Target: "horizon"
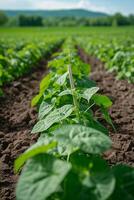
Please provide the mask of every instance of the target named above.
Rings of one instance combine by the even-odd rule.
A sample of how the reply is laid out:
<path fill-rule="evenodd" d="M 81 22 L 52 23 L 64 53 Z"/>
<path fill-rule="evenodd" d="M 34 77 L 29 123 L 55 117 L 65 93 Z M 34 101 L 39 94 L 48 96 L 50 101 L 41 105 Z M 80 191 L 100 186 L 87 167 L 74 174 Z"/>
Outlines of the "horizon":
<path fill-rule="evenodd" d="M 42 9 L 41 8 L 39 9 L 33 8 L 35 9 L 31 8 L 32 9 L 29 8 L 27 9 L 0 9 L 2 11 L 57 11 L 72 10 L 80 10 L 92 12 L 96 12 L 100 13 L 109 14 L 109 13 L 99 11 L 95 11 L 82 8 L 66 8 L 52 9 L 44 9 L 46 8 Z"/>
<path fill-rule="evenodd" d="M 27 10 L 33 11 L 35 10 L 39 10 L 41 11 L 46 10 L 50 11 L 63 10 L 80 9 L 89 11 L 93 12 L 97 12 L 109 14 L 113 14 L 119 12 L 125 15 L 134 14 L 134 1 L 132 0 L 127 0 L 127 2 L 123 2 L 120 0 L 112 0 L 106 1 L 108 0 L 102 0 L 101 2 L 98 0 L 67 0 L 69 1 L 65 0 L 37 0 L 39 1 L 33 0 L 24 0 L 20 1 L 16 0 L 6 0 L 6 2 L 3 2 L 0 0 L 0 10 L 20 11 Z M 10 7 L 8 6 L 9 4 L 10 6 Z"/>

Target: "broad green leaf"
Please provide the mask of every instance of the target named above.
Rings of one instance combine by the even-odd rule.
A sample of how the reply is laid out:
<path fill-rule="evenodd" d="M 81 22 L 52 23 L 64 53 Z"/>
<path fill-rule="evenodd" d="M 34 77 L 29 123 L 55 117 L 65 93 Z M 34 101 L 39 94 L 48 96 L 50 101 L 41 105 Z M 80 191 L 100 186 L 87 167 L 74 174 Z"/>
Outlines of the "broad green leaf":
<path fill-rule="evenodd" d="M 80 153 L 81 152 L 76 152 L 70 156 L 70 161 L 72 165 L 72 169 L 70 173 L 68 175 L 66 179 L 65 186 L 65 200 L 72 199 L 74 199 L 74 193 L 75 195 L 75 199 L 78 200 L 90 200 L 88 199 L 95 200 L 105 200 L 109 198 L 113 191 L 115 187 L 115 179 L 111 172 L 110 171 L 106 162 L 99 157 L 94 155 L 92 156 Z"/>
<path fill-rule="evenodd" d="M 134 168 L 128 166 L 118 165 L 114 167 L 113 168 L 112 170 L 116 178 L 116 186 L 113 194 L 110 199 L 111 200 L 133 200 L 134 198 Z"/>
<path fill-rule="evenodd" d="M 93 87 L 91 88 L 85 89 L 82 95 L 82 97 L 88 101 L 88 103 L 91 98 L 99 89 L 98 87 Z"/>
<path fill-rule="evenodd" d="M 43 91 L 44 93 L 45 89 L 47 89 L 51 81 L 51 73 L 48 74 L 48 75 L 44 77 L 40 83 L 40 91 Z"/>
<path fill-rule="evenodd" d="M 32 100 L 31 105 L 34 106 L 38 104 L 40 100 L 44 93 L 45 89 L 47 89 L 51 81 L 51 76 L 53 75 L 49 74 L 43 78 L 40 84 L 40 89 L 39 94 L 35 96 Z"/>
<path fill-rule="evenodd" d="M 58 84 L 61 86 L 64 85 L 65 82 L 68 75 L 68 72 L 65 73 L 61 76 L 60 76 L 56 82 Z"/>
<path fill-rule="evenodd" d="M 111 174 L 109 170 L 102 173 L 99 173 L 99 172 L 95 174 L 92 175 L 92 174 L 86 177 L 85 178 L 83 181 L 83 185 L 91 190 L 90 191 L 89 199 L 104 200 L 108 199 L 114 190 L 115 186 L 115 179 L 113 175 Z"/>
<path fill-rule="evenodd" d="M 76 86 L 82 89 L 85 88 L 85 89 L 88 88 L 92 87 L 96 87 L 96 83 L 92 80 L 91 80 L 87 77 L 82 77 L 82 79 L 77 78 L 76 81 Z"/>
<path fill-rule="evenodd" d="M 49 150 L 55 147 L 56 147 L 57 143 L 54 141 L 50 143 L 46 143 L 44 139 L 43 141 L 40 140 L 32 146 L 25 152 L 16 159 L 15 162 L 14 168 L 16 172 L 19 171 L 19 170 L 29 158 L 31 158 L 38 154 L 47 152 Z"/>
<path fill-rule="evenodd" d="M 38 122 L 37 123 L 34 127 L 32 131 L 32 133 L 37 133 L 42 132 L 46 130 L 53 125 L 53 124 L 63 120 L 64 119 L 70 116 L 73 111 L 73 106 L 69 104 L 67 105 L 66 105 L 58 109 L 56 109 L 53 111 L 42 120 L 41 120 Z"/>
<path fill-rule="evenodd" d="M 39 119 L 45 118 L 43 117 L 46 116 L 54 107 L 54 105 L 51 105 L 43 101 L 41 105 L 40 104 L 39 113 Z"/>
<path fill-rule="evenodd" d="M 69 159 L 72 165 L 72 169 L 76 172 L 81 174 L 87 172 L 84 170 L 87 170 L 91 175 L 91 173 L 95 174 L 99 172 L 103 172 L 109 169 L 107 162 L 103 159 L 102 159 L 100 155 L 95 155 L 93 154 L 91 155 L 83 153 L 81 151 L 78 151 L 74 152 L 74 153 L 70 155 L 70 159 Z"/>
<path fill-rule="evenodd" d="M 88 127 L 80 125 L 63 125 L 62 127 L 54 131 L 53 134 L 54 134 L 56 139 L 59 143 L 59 148 L 60 146 L 63 150 L 63 154 L 68 154 L 78 149 L 80 149 L 85 152 L 88 153 L 95 154 L 99 154 L 107 150 L 111 147 L 111 142 L 110 138 L 103 133 L 95 129 Z"/>
<path fill-rule="evenodd" d="M 94 102 L 99 106 L 104 106 L 102 107 L 108 108 L 112 106 L 112 102 L 107 96 L 103 95 L 95 94 L 93 97 Z"/>
<path fill-rule="evenodd" d="M 40 93 L 33 98 L 31 104 L 32 107 L 36 105 L 37 105 L 43 94 L 42 92 Z"/>
<path fill-rule="evenodd" d="M 18 183 L 16 193 L 17 200 L 43 200 L 47 199 L 50 195 L 57 191 L 59 186 L 70 170 L 71 169 L 71 165 L 69 163 L 59 160 L 55 158 L 50 155 L 44 154 L 39 154 L 41 155 L 37 155 L 30 160 L 26 165 L 23 170 Z"/>
<path fill-rule="evenodd" d="M 72 95 L 72 91 L 69 89 L 63 91 L 58 95 L 61 96 L 68 95 Z"/>
<path fill-rule="evenodd" d="M 35 96 L 32 100 L 31 105 L 33 106 L 37 105 L 41 98 L 45 90 L 46 89 L 47 89 L 51 81 L 51 74 L 49 74 L 43 78 L 40 84 L 40 90 L 39 94 Z"/>

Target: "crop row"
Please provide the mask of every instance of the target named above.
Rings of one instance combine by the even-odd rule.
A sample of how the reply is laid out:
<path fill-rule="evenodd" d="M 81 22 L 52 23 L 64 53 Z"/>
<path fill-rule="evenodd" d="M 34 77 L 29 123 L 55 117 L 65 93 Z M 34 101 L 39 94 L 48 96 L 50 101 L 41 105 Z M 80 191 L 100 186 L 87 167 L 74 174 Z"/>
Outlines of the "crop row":
<path fill-rule="evenodd" d="M 113 126 L 112 122 L 108 113 L 108 109 L 112 104 L 111 100 L 106 96 L 99 94 L 99 88 L 97 87 L 95 82 L 91 81 L 88 77 L 90 70 L 89 66 L 81 61 L 77 54 L 77 52 L 71 39 L 68 39 L 63 46 L 61 52 L 56 54 L 54 59 L 49 64 L 49 74 L 41 81 L 39 94 L 32 100 L 32 105 L 36 105 L 39 109 L 38 121 L 33 128 L 32 134 L 39 134 L 39 138 L 38 141 L 19 157 L 15 162 L 15 171 L 17 172 L 21 170 L 23 165 L 25 164 L 20 176 L 16 191 L 17 200 L 46 200 L 44 199 L 54 200 L 119 200 L 123 199 L 128 200 L 132 200 L 134 196 L 134 169 L 127 166 L 120 165 L 109 167 L 105 160 L 102 158 L 103 152 L 111 148 L 112 143 L 108 135 L 108 131 L 98 120 L 95 116 L 94 110 L 100 110 L 105 120 Z"/>
<path fill-rule="evenodd" d="M 31 67 L 35 67 L 33 66 L 43 57 L 47 58 L 47 56 L 51 54 L 57 47 L 59 47 L 63 39 L 59 40 L 56 39 L 48 42 L 42 42 L 38 41 L 38 43 L 30 42 L 26 44 L 25 42 L 20 42 L 20 44 L 16 46 L 16 49 L 9 46 L 10 47 L 5 47 L 3 42 L 3 47 L 1 43 L 0 51 L 1 49 L 0 60 L 0 87 L 4 86 L 2 85 L 9 82 L 21 76 L 30 70 Z M 2 90 L 0 88 L 0 94 L 2 94 Z"/>
<path fill-rule="evenodd" d="M 115 71 L 118 79 L 126 79 L 130 82 L 134 83 L 134 49 L 133 38 L 129 37 L 130 38 L 120 38 L 115 36 L 114 39 L 108 36 L 104 38 L 105 37 L 101 38 L 100 35 L 97 39 L 97 37 L 87 37 L 86 39 L 81 37 L 79 40 L 79 44 L 84 48 L 87 53 L 96 57 L 105 63 L 105 67 L 109 70 L 111 71 Z"/>

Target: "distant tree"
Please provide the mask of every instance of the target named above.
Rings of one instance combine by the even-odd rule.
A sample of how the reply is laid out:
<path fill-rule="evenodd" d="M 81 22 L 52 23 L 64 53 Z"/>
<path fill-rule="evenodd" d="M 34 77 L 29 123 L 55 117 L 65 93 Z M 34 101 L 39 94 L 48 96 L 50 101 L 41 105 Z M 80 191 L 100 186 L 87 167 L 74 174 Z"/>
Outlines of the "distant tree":
<path fill-rule="evenodd" d="M 0 11 L 0 26 L 6 24 L 8 22 L 8 18 L 6 14 L 2 11 Z"/>
<path fill-rule="evenodd" d="M 124 16 L 120 13 L 115 13 L 117 14 L 113 15 L 112 19 L 113 17 L 113 25 L 121 26 L 125 25 L 129 25 L 129 22 L 128 17 Z"/>
<path fill-rule="evenodd" d="M 30 16 L 20 15 L 18 18 L 18 25 L 20 26 L 24 26 L 22 27 L 27 26 L 43 26 L 43 18 L 39 16 Z"/>
<path fill-rule="evenodd" d="M 134 25 L 134 15 L 132 14 L 131 13 L 128 17 L 128 22 L 129 20 L 130 25 Z"/>
<path fill-rule="evenodd" d="M 8 22 L 7 25 L 12 26 L 18 25 L 19 26 L 36 26 L 55 27 L 68 27 L 66 26 L 76 27 L 81 26 L 79 27 L 90 26 L 117 26 L 130 25 L 134 25 L 134 15 L 125 16 L 121 15 L 123 14 L 117 13 L 113 16 L 99 17 L 90 18 L 92 17 L 65 17 L 67 16 L 61 17 L 47 17 L 43 18 L 39 16 L 33 16 L 21 15 L 18 17 L 11 17 Z"/>
<path fill-rule="evenodd" d="M 90 26 L 111 26 L 112 22 L 111 24 L 111 19 L 108 15 L 108 17 L 103 17 L 93 18 L 89 20 Z"/>

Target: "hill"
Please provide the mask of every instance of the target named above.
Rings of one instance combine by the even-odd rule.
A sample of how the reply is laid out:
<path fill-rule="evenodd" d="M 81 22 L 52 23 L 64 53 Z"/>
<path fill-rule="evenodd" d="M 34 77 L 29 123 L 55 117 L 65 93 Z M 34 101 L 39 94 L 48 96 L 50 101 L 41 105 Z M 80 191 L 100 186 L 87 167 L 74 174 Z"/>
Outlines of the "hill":
<path fill-rule="evenodd" d="M 109 16 L 105 13 L 90 11 L 82 9 L 69 9 L 67 10 L 5 10 L 5 13 L 10 17 L 11 17 L 19 15 L 29 15 L 40 16 L 45 18 L 46 17 L 88 17 L 93 18 L 98 17 L 102 17 Z"/>

